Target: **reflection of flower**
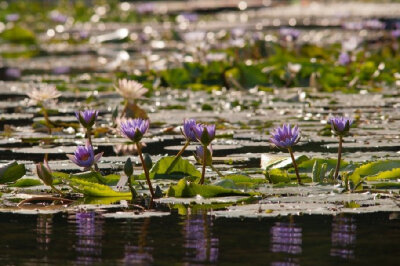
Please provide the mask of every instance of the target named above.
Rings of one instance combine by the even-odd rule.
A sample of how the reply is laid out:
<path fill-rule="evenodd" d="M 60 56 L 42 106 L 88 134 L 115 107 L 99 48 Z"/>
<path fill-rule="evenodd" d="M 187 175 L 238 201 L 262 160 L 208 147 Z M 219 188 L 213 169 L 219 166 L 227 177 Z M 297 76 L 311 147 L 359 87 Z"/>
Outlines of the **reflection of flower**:
<path fill-rule="evenodd" d="M 125 246 L 125 250 L 124 265 L 149 265 L 153 264 L 154 260 L 154 259 L 151 253 L 152 253 L 152 248 L 150 247 L 145 247 L 129 246 Z"/>
<path fill-rule="evenodd" d="M 199 214 L 197 215 L 189 215 L 186 220 L 184 226 L 185 241 L 184 246 L 186 249 L 185 256 L 186 254 L 186 260 L 199 263 L 200 262 L 216 263 L 218 259 L 219 251 L 219 242 L 218 238 L 212 237 L 211 231 L 212 223 L 209 216 Z"/>
<path fill-rule="evenodd" d="M 46 86 L 41 86 L 39 89 L 35 88 L 34 88 L 32 92 L 26 94 L 34 101 L 37 102 L 45 102 L 49 100 L 56 99 L 61 96 L 61 94 L 54 86 L 48 85 Z"/>
<path fill-rule="evenodd" d="M 286 223 L 276 222 L 274 226 L 271 229 L 271 240 L 272 244 L 271 249 L 272 252 L 277 253 L 282 252 L 290 254 L 300 254 L 302 251 L 302 229 L 294 224 L 292 223 Z"/>
<path fill-rule="evenodd" d="M 148 89 L 143 87 L 143 84 L 140 83 L 133 80 L 121 79 L 119 80 L 118 81 L 118 86 L 115 86 L 116 91 L 123 97 L 128 101 L 132 101 L 141 97 L 148 91 Z"/>
<path fill-rule="evenodd" d="M 101 254 L 101 248 L 102 226 L 102 221 L 97 219 L 95 212 L 79 212 L 75 214 L 76 227 L 77 243 L 75 246 L 76 250 L 79 254 L 77 264 L 92 264 L 98 261 Z"/>
<path fill-rule="evenodd" d="M 97 163 L 103 154 L 103 152 L 94 155 L 93 147 L 87 142 L 86 146 L 78 146 L 75 151 L 74 155 L 68 154 L 67 155 L 68 158 L 77 165 L 86 169 L 90 169 L 93 165 Z"/>
<path fill-rule="evenodd" d="M 356 241 L 356 231 L 357 227 L 355 223 L 353 218 L 343 217 L 333 217 L 332 224 L 332 229 L 331 242 L 332 240 L 331 256 L 335 256 L 340 257 L 346 259 L 350 259 L 354 258 L 354 251 L 353 247 Z"/>

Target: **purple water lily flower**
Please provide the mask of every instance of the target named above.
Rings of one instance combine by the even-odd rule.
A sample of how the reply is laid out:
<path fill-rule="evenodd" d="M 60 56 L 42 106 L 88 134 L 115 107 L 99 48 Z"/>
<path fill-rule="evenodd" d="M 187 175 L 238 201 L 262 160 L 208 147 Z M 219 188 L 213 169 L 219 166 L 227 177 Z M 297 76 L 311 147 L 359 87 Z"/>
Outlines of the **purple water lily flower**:
<path fill-rule="evenodd" d="M 181 132 L 184 136 L 187 141 L 197 141 L 196 137 L 193 130 L 192 129 L 195 125 L 196 127 L 196 121 L 193 119 L 185 119 L 183 124 L 183 128 L 181 128 Z"/>
<path fill-rule="evenodd" d="M 86 169 L 84 170 L 90 169 L 93 165 L 97 163 L 103 154 L 103 152 L 94 155 L 93 147 L 87 141 L 86 146 L 78 146 L 75 151 L 74 154 L 75 155 L 67 154 L 68 158 L 77 165 Z"/>
<path fill-rule="evenodd" d="M 202 164 L 203 164 L 204 152 L 204 147 L 200 145 L 198 146 L 196 146 L 196 152 L 195 156 L 198 162 Z M 206 165 L 211 165 L 212 163 L 212 154 L 213 152 L 211 144 L 207 149 L 206 158 Z"/>
<path fill-rule="evenodd" d="M 121 133 L 126 137 L 130 139 L 134 142 L 137 143 L 141 140 L 143 136 L 147 131 L 149 127 L 149 120 L 144 120 L 139 118 L 137 119 L 129 119 L 121 123 L 120 128 Z"/>
<path fill-rule="evenodd" d="M 349 54 L 346 52 L 341 52 L 338 59 L 338 63 L 343 66 L 347 65 L 349 64 L 351 60 Z"/>
<path fill-rule="evenodd" d="M 350 128 L 353 123 L 353 121 L 351 118 L 343 117 L 333 117 L 329 119 L 329 123 L 331 124 L 332 129 L 332 133 L 333 133 L 339 136 L 343 136 L 347 134 L 348 133 Z"/>
<path fill-rule="evenodd" d="M 297 39 L 300 35 L 300 31 L 296 29 L 288 27 L 284 28 L 282 28 L 279 30 L 279 34 L 285 39 L 289 41 L 293 41 Z"/>
<path fill-rule="evenodd" d="M 273 144 L 279 148 L 290 148 L 299 142 L 299 141 L 301 137 L 300 131 L 297 125 L 292 128 L 290 124 L 285 124 L 281 127 L 277 127 L 273 133 L 272 134 L 272 138 L 271 136 L 270 140 Z"/>
<path fill-rule="evenodd" d="M 75 114 L 76 117 L 83 127 L 88 128 L 92 128 L 96 120 L 98 115 L 98 111 L 96 110 L 86 110 L 84 111 L 76 111 Z"/>
<path fill-rule="evenodd" d="M 17 13 L 13 13 L 6 15 L 6 17 L 5 18 L 7 22 L 14 22 L 20 19 L 20 15 Z"/>
<path fill-rule="evenodd" d="M 192 131 L 193 131 L 196 138 L 203 146 L 208 146 L 215 137 L 216 126 L 214 125 L 208 125 L 200 124 L 196 124 L 196 125 L 192 127 Z"/>

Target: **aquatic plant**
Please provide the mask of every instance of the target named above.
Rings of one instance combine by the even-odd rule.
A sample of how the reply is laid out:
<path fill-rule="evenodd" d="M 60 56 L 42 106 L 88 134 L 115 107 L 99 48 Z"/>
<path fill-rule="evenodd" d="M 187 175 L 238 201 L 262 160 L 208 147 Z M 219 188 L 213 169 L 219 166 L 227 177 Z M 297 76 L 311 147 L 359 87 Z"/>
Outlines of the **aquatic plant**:
<path fill-rule="evenodd" d="M 145 93 L 147 93 L 148 89 L 143 87 L 143 84 L 133 80 L 121 79 L 119 80 L 118 81 L 118 86 L 115 86 L 116 91 L 123 97 L 125 101 L 124 108 L 120 116 L 121 118 L 124 116 L 129 105 L 129 103 L 134 103 L 135 100 L 142 97 Z"/>
<path fill-rule="evenodd" d="M 92 170 L 93 172 L 93 165 L 97 163 L 103 154 L 103 152 L 99 153 L 95 155 L 93 149 L 92 145 L 91 145 L 88 140 L 85 146 L 78 146 L 75 151 L 74 154 L 75 155 L 67 154 L 68 158 L 74 163 L 79 166 L 84 168 L 84 170 Z"/>
<path fill-rule="evenodd" d="M 45 161 L 42 164 L 41 162 L 36 164 L 36 171 L 37 175 L 42 182 L 46 185 L 51 187 L 55 192 L 61 194 L 59 195 L 63 195 L 63 193 L 61 191 L 54 187 L 53 182 L 52 170 L 51 169 L 48 164 L 47 160 L 43 160 Z"/>
<path fill-rule="evenodd" d="M 222 173 L 217 169 L 213 166 L 212 161 L 212 153 L 213 155 L 212 145 L 210 145 L 206 150 L 206 154 L 204 154 L 204 150 L 205 150 L 203 146 L 197 146 L 196 149 L 194 156 L 197 162 L 203 165 L 205 161 L 206 166 L 208 166 L 214 171 L 221 177 L 223 177 Z M 205 160 L 204 162 L 204 158 L 206 158 Z"/>
<path fill-rule="evenodd" d="M 338 154 L 338 158 L 334 176 L 334 180 L 337 180 L 338 175 L 340 167 L 341 156 L 342 150 L 343 137 L 347 135 L 349 132 L 350 128 L 353 123 L 353 120 L 349 118 L 345 117 L 333 117 L 329 119 L 329 123 L 331 124 L 331 129 L 333 134 L 339 137 L 339 141 Z"/>
<path fill-rule="evenodd" d="M 196 124 L 196 125 L 192 127 L 192 131 L 193 131 L 196 138 L 202 145 L 205 151 L 215 137 L 216 126 L 212 125 Z M 205 169 L 207 160 L 206 155 L 208 154 L 205 152 L 203 153 L 202 162 L 202 173 L 201 178 L 199 184 L 204 184 L 205 173 Z"/>
<path fill-rule="evenodd" d="M 297 125 L 292 128 L 290 124 L 285 124 L 280 127 L 275 128 L 270 139 L 270 143 L 271 142 L 277 147 L 283 149 L 287 149 L 291 156 L 292 162 L 295 169 L 298 184 L 301 184 L 301 181 L 298 169 L 293 153 L 293 146 L 297 144 L 301 138 L 301 134 L 299 129 Z"/>
<path fill-rule="evenodd" d="M 98 115 L 98 111 L 96 110 L 86 110 L 84 111 L 76 111 L 75 114 L 76 117 L 80 123 L 86 130 L 87 137 L 90 144 L 92 145 L 91 136 L 91 130 L 95 123 Z"/>
<path fill-rule="evenodd" d="M 54 101 L 61 96 L 61 94 L 54 86 L 48 85 L 44 85 L 46 86 L 40 86 L 38 90 L 38 88 L 34 88 L 32 92 L 28 92 L 27 94 L 33 103 L 34 103 L 39 107 L 41 108 L 46 124 L 47 128 L 51 134 L 51 125 L 53 125 L 53 122 L 49 120 L 48 112 L 46 108 L 46 104 L 50 101 Z"/>
<path fill-rule="evenodd" d="M 154 191 L 151 183 L 149 175 L 149 171 L 147 168 L 146 163 L 143 157 L 142 150 L 142 146 L 140 142 L 144 135 L 148 131 L 149 125 L 149 120 L 139 119 L 129 119 L 121 122 L 120 127 L 121 134 L 134 142 L 137 148 L 137 151 L 140 158 L 148 187 L 152 198 L 156 197 L 155 196 Z"/>
<path fill-rule="evenodd" d="M 129 156 L 128 158 L 124 165 L 124 172 L 128 179 L 127 180 L 128 185 L 131 193 L 132 195 L 132 200 L 137 197 L 137 193 L 135 189 L 133 187 L 131 179 L 133 174 L 133 165 L 131 160 Z"/>
<path fill-rule="evenodd" d="M 184 145 L 182 148 L 174 158 L 167 170 L 166 173 L 169 173 L 173 168 L 176 164 L 179 159 L 190 143 L 190 142 L 194 142 L 197 141 L 197 140 L 194 133 L 192 129 L 196 124 L 196 121 L 193 119 L 185 119 L 183 125 L 183 126 L 180 130 L 185 139 L 186 140 Z"/>

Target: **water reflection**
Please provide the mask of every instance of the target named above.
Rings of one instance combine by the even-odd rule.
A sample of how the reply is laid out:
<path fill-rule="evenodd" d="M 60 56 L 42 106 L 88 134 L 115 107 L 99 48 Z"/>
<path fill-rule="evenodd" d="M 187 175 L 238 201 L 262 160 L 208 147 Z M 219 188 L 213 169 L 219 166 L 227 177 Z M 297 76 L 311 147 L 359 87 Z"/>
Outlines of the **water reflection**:
<path fill-rule="evenodd" d="M 38 215 L 37 221 L 36 232 L 37 232 L 36 239 L 38 246 L 40 250 L 46 251 L 49 249 L 49 245 L 51 241 L 52 227 L 52 223 L 53 215 L 49 214 Z"/>
<path fill-rule="evenodd" d="M 154 260 L 152 253 L 153 252 L 153 248 L 147 245 L 147 237 L 149 229 L 150 222 L 150 218 L 146 218 L 141 226 L 137 244 L 129 244 L 125 245 L 124 259 L 123 260 L 125 265 L 149 265 L 153 264 Z"/>
<path fill-rule="evenodd" d="M 213 237 L 212 230 L 213 224 L 212 217 L 208 216 L 204 213 L 205 214 L 196 214 L 188 215 L 185 221 L 183 226 L 184 240 L 184 247 L 186 248 L 184 261 L 192 262 L 215 263 L 218 261 L 219 249 L 219 238 Z"/>
<path fill-rule="evenodd" d="M 271 251 L 274 253 L 286 253 L 292 255 L 298 255 L 302 253 L 302 228 L 298 226 L 292 221 L 290 222 L 277 222 L 272 226 L 271 231 Z M 279 261 L 273 262 L 270 264 L 276 266 L 289 265 L 299 265 L 297 257 L 285 256 L 285 261 Z"/>
<path fill-rule="evenodd" d="M 339 216 L 333 217 L 332 224 L 332 232 L 331 237 L 332 247 L 330 252 L 331 256 L 338 257 L 345 259 L 355 259 L 354 249 L 356 241 L 356 231 L 357 227 L 355 223 L 355 219 L 351 217 L 344 217 Z"/>
<path fill-rule="evenodd" d="M 97 263 L 101 262 L 102 248 L 103 223 L 102 219 L 96 217 L 95 212 L 80 212 L 75 214 L 76 224 L 76 230 L 77 242 L 75 248 L 78 254 L 76 260 L 77 264 L 90 264 Z"/>

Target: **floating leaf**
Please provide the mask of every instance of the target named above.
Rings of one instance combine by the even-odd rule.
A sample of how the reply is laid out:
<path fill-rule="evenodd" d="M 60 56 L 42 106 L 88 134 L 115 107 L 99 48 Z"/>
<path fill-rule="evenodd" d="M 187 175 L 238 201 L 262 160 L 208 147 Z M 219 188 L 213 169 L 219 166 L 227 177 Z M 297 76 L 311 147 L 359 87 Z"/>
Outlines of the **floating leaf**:
<path fill-rule="evenodd" d="M 170 170 L 169 174 L 166 174 L 167 170 L 171 164 L 174 159 L 174 156 L 168 156 L 162 158 L 155 163 L 151 169 L 149 173 L 151 179 L 180 179 L 184 177 L 191 176 L 197 178 L 201 178 L 201 173 L 197 170 L 195 166 L 185 159 L 180 158 L 171 170 Z M 139 178 L 144 180 L 144 173 Z"/>
<path fill-rule="evenodd" d="M 385 171 L 381 172 L 376 175 L 371 176 L 367 176 L 366 179 L 368 181 L 376 181 L 386 179 L 390 180 L 393 179 L 400 179 L 400 168 L 395 168 L 395 169 L 387 171 Z"/>
<path fill-rule="evenodd" d="M 373 176 L 379 174 L 377 173 L 388 171 L 393 169 L 400 168 L 400 160 L 385 160 L 383 161 L 378 161 L 365 164 L 361 166 L 354 170 L 354 171 L 349 177 L 350 181 L 351 179 L 355 185 L 361 182 L 361 179 L 367 176 Z M 392 174 L 386 173 L 382 175 L 386 175 L 390 176 L 395 174 L 396 172 L 390 173 Z M 360 188 L 361 190 L 361 185 Z"/>
<path fill-rule="evenodd" d="M 274 184 L 281 183 L 289 183 L 289 182 L 297 180 L 296 174 L 288 173 L 287 171 L 279 169 L 272 169 L 268 171 L 267 170 L 266 175 L 268 180 Z M 307 182 L 311 181 L 311 177 L 310 179 L 306 174 L 300 174 L 300 178 L 302 181 L 303 182 Z"/>
<path fill-rule="evenodd" d="M 17 180 L 14 184 L 10 185 L 12 187 L 28 187 L 42 185 L 42 184 L 38 179 L 24 178 L 22 179 Z"/>
<path fill-rule="evenodd" d="M 89 172 L 86 172 L 74 174 L 70 176 L 69 174 L 61 172 L 53 172 L 52 174 L 54 178 L 59 178 L 68 180 L 72 178 L 80 179 L 94 183 L 97 183 L 109 185 L 116 185 L 120 179 L 120 175 L 115 174 L 111 174 L 106 176 L 102 176 L 99 172 L 87 171 Z"/>
<path fill-rule="evenodd" d="M 119 192 L 115 191 L 108 186 L 91 182 L 76 178 L 71 178 L 70 180 L 70 184 L 73 188 L 74 189 L 83 194 L 86 196 L 95 197 L 125 197 L 130 198 L 132 193 L 128 192 Z"/>
<path fill-rule="evenodd" d="M 0 184 L 14 182 L 26 174 L 25 164 L 19 164 L 15 161 L 14 161 L 10 163 L 5 165 L 0 168 Z"/>
<path fill-rule="evenodd" d="M 230 196 L 245 195 L 251 195 L 237 190 L 224 188 L 220 186 L 210 185 L 201 185 L 191 182 L 184 178 L 183 178 L 176 185 L 171 187 L 167 193 L 168 196 L 175 197 L 184 197 L 182 198 L 193 197 L 199 195 L 205 198 L 216 197 Z"/>
<path fill-rule="evenodd" d="M 256 186 L 263 183 L 267 183 L 268 182 L 267 179 L 263 178 L 255 178 L 245 175 L 241 175 L 236 174 L 232 175 L 229 175 L 222 177 L 226 180 L 232 180 L 234 184 L 236 187 L 234 188 L 247 188 Z"/>

